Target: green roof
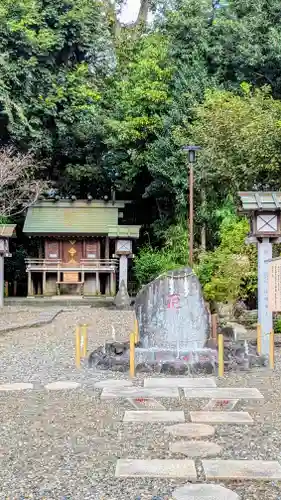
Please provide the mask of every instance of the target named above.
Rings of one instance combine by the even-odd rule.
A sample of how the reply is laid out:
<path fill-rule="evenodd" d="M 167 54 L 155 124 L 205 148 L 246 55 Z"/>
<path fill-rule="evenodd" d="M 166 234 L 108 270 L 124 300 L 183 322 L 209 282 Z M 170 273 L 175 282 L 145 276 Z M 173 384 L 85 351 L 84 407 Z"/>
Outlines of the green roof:
<path fill-rule="evenodd" d="M 94 235 L 92 234 L 101 235 L 117 236 L 118 231 L 122 226 L 118 226 L 118 209 L 124 207 L 125 202 L 118 202 L 114 203 L 97 200 L 89 201 L 78 200 L 73 202 L 66 200 L 56 202 L 48 200 L 39 202 L 33 206 L 28 208 L 27 214 L 24 225 L 23 232 L 32 235 Z M 138 228 L 134 232 L 131 237 L 138 237 L 139 233 L 139 226 L 124 226 L 125 230 L 124 236 L 128 236 L 128 228 Z"/>
<path fill-rule="evenodd" d="M 131 226 L 133 225 L 128 226 L 124 225 L 125 226 L 119 225 L 121 226 L 115 225 L 117 226 L 109 226 L 108 232 L 108 236 L 110 237 L 129 238 L 139 238 L 139 234 L 140 228 L 142 226 Z"/>

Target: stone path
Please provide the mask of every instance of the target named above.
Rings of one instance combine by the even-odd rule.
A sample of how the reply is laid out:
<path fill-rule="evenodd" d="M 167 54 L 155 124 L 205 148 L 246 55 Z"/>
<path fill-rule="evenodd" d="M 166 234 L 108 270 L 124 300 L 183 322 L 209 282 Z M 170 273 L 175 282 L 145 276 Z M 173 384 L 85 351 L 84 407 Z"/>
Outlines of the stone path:
<path fill-rule="evenodd" d="M 124 428 L 129 425 L 140 424 L 147 427 L 157 424 L 162 425 L 168 422 L 180 422 L 175 425 L 163 427 L 163 431 L 167 436 L 167 441 L 181 436 L 185 440 L 167 442 L 167 451 L 176 455 L 185 455 L 187 459 L 171 458 L 162 459 L 158 458 L 145 459 L 132 457 L 118 459 L 116 463 L 115 477 L 164 478 L 182 478 L 188 481 L 202 480 L 196 464 L 192 459 L 202 459 L 202 471 L 207 481 L 226 480 L 241 480 L 268 481 L 281 480 L 281 466 L 277 461 L 205 459 L 208 457 L 218 457 L 224 449 L 218 443 L 207 440 L 215 436 L 219 437 L 220 429 L 208 424 L 247 425 L 255 423 L 252 417 L 247 411 L 225 411 L 236 406 L 239 399 L 245 400 L 260 400 L 264 397 L 256 388 L 217 388 L 214 378 L 150 378 L 143 380 L 143 387 L 135 385 L 129 380 L 106 379 L 95 382 L 91 381 L 91 388 L 94 397 L 105 401 L 109 408 L 115 399 L 123 399 L 132 406 L 135 410 L 121 410 Z M 239 496 L 230 490 L 214 484 L 196 484 L 176 488 L 172 496 L 176 500 L 192 499 L 199 500 L 213 498 L 217 500 L 238 500 Z M 70 380 L 57 380 L 41 386 L 44 391 L 67 391 L 80 390 L 87 386 L 86 380 L 83 384 Z M 211 399 L 202 411 L 179 411 L 180 398 L 183 394 L 188 399 Z M 0 384 L 0 392 L 21 391 L 29 393 L 33 389 L 39 390 L 37 384 L 19 383 Z M 171 408 L 171 403 L 166 405 L 168 400 L 176 401 L 176 410 L 169 410 L 164 407 Z M 165 407 L 157 398 L 164 398 Z"/>
<path fill-rule="evenodd" d="M 116 387 L 103 385 L 101 399 L 119 398 L 128 396 L 154 398 L 160 397 L 175 398 L 179 388 L 183 390 L 186 398 L 197 399 L 210 399 L 207 407 L 209 411 L 190 411 L 190 418 L 193 423 L 185 423 L 184 411 L 161 411 L 161 404 L 159 409 L 129 411 L 125 411 L 123 422 L 128 423 L 140 422 L 149 424 L 155 422 L 178 421 L 182 423 L 164 428 L 165 433 L 175 436 L 184 436 L 189 439 L 198 439 L 194 441 L 177 441 L 169 444 L 169 449 L 172 453 L 185 455 L 190 458 L 204 458 L 210 456 L 217 456 L 222 453 L 222 448 L 215 442 L 205 441 L 201 438 L 214 436 L 215 428 L 207 424 L 213 423 L 218 424 L 238 425 L 253 424 L 253 419 L 247 411 L 213 411 L 221 407 L 232 408 L 236 405 L 239 399 L 263 399 L 263 395 L 256 388 L 217 388 L 213 379 L 163 378 L 146 378 L 144 382 L 144 388 L 134 387 Z M 273 462 L 242 460 L 208 460 L 204 459 L 202 465 L 206 480 L 237 479 L 272 480 L 281 478 L 281 467 L 278 462 Z M 197 479 L 197 473 L 195 463 L 191 460 L 168 459 L 164 460 L 157 459 L 145 460 L 129 458 L 117 460 L 116 477 L 182 477 L 188 481 Z M 220 485 L 205 484 L 187 485 L 175 490 L 173 498 L 180 500 L 192 498 L 196 500 L 207 498 L 234 500 L 239 498 L 237 494 Z"/>
<path fill-rule="evenodd" d="M 257 460 L 253 461 L 247 460 L 221 460 L 218 459 L 214 460 L 203 460 L 202 462 L 207 481 L 216 479 L 221 480 L 226 479 L 247 480 L 251 479 L 258 480 L 281 480 L 281 467 L 279 463 L 275 461 L 267 461 Z"/>
<path fill-rule="evenodd" d="M 190 484 L 176 489 L 173 493 L 173 498 L 176 500 L 235 500 L 239 500 L 239 496 L 234 492 L 226 488 L 219 485 L 207 484 Z"/>
<path fill-rule="evenodd" d="M 245 399 L 249 400 L 254 399 L 264 399 L 263 395 L 257 389 L 253 388 L 199 388 L 201 389 L 193 388 L 184 388 L 184 393 L 186 398 L 205 399 L 205 398 L 210 399 Z"/>
<path fill-rule="evenodd" d="M 185 437 L 191 439 L 200 439 L 206 437 L 210 437 L 214 436 L 215 432 L 215 428 L 209 425 L 202 424 L 188 423 L 183 424 L 179 424 L 167 427 L 163 431 L 174 436 Z"/>
<path fill-rule="evenodd" d="M 170 444 L 169 449 L 174 453 L 179 453 L 187 456 L 192 458 L 195 457 L 200 457 L 217 456 L 221 454 L 222 448 L 215 443 L 196 440 L 197 441 L 178 441 Z"/>
<path fill-rule="evenodd" d="M 197 480 L 197 475 L 194 463 L 192 460 L 171 460 L 167 459 L 163 460 L 155 459 L 150 460 L 130 459 L 119 459 L 116 466 L 116 477 L 158 477 L 181 478 L 188 480 Z"/>
<path fill-rule="evenodd" d="M 227 412 L 213 411 L 215 412 L 209 411 L 191 411 L 190 413 L 191 421 L 198 423 L 205 423 L 228 424 L 252 424 L 254 423 L 252 418 L 248 412 Z"/>
<path fill-rule="evenodd" d="M 174 422 L 184 422 L 185 420 L 184 411 L 177 411 L 145 410 L 139 410 L 141 411 L 135 410 L 137 411 L 125 411 L 123 422 Z"/>
<path fill-rule="evenodd" d="M 202 377 L 198 378 L 184 377 L 180 378 L 180 377 L 171 377 L 167 378 L 148 378 L 144 379 L 144 387 L 147 388 L 171 387 L 186 388 L 216 388 L 216 383 L 214 378 L 206 378 Z"/>
<path fill-rule="evenodd" d="M 107 387 L 102 390 L 101 399 L 132 398 L 175 398 L 179 398 L 179 393 L 176 387 L 151 388 L 127 387 L 122 388 L 112 387 Z"/>

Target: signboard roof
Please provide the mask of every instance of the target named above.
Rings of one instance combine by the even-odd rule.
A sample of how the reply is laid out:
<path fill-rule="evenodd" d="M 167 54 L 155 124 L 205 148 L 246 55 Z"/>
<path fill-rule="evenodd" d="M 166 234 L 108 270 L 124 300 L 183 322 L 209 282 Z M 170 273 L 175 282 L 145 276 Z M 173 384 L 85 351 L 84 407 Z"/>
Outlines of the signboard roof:
<path fill-rule="evenodd" d="M 240 197 L 242 203 L 243 211 L 247 212 L 248 211 L 277 211 L 281 209 L 281 192 L 277 192 L 265 191 L 255 192 L 252 191 L 248 192 L 239 192 L 238 194 Z"/>

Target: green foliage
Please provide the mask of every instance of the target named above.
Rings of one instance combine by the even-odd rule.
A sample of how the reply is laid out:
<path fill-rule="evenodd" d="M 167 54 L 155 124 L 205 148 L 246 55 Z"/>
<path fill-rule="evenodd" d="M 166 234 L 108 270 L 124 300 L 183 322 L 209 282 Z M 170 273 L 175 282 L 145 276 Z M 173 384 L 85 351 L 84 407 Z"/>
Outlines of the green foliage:
<path fill-rule="evenodd" d="M 178 224 L 170 226 L 167 230 L 163 232 L 161 236 L 164 242 L 163 248 L 159 249 L 154 249 L 150 246 L 143 247 L 140 251 L 134 262 L 134 268 L 136 277 L 139 285 L 143 285 L 151 281 L 164 272 L 187 265 L 188 251 L 187 232 L 182 223 L 180 221 Z"/>
<path fill-rule="evenodd" d="M 207 300 L 213 301 L 224 302 L 233 301 L 239 298 L 248 299 L 255 295 L 257 287 L 257 257 L 255 247 L 246 245 L 245 239 L 249 231 L 249 226 L 248 221 L 244 218 L 239 218 L 235 215 L 230 213 L 221 221 L 220 232 L 220 245 L 212 252 L 203 253 L 200 257 L 199 263 L 196 267 L 196 272 L 203 286 L 204 294 Z"/>
<path fill-rule="evenodd" d="M 281 113 L 281 105 L 279 101 L 273 100 L 269 88 L 251 91 L 248 86 L 244 85 L 241 94 L 235 94 L 228 91 L 214 90 L 206 92 L 204 102 L 195 107 L 195 119 L 190 129 L 193 140 L 202 145 L 203 151 L 200 160 L 199 168 L 204 170 L 206 184 L 215 185 L 220 191 L 235 193 L 242 189 L 272 189 L 280 186 L 280 175 L 281 161 L 280 157 L 281 137 L 280 117 Z M 208 165 L 207 171 L 204 165 Z"/>
<path fill-rule="evenodd" d="M 279 315 L 276 319 L 275 317 L 274 326 L 274 333 L 277 334 L 281 334 L 281 318 Z"/>
<path fill-rule="evenodd" d="M 139 285 L 143 285 L 151 281 L 164 272 L 177 267 L 176 263 L 171 260 L 170 255 L 166 254 L 163 250 L 156 250 L 151 247 L 143 247 L 140 251 L 138 256 L 135 258 L 134 265 L 135 275 Z"/>

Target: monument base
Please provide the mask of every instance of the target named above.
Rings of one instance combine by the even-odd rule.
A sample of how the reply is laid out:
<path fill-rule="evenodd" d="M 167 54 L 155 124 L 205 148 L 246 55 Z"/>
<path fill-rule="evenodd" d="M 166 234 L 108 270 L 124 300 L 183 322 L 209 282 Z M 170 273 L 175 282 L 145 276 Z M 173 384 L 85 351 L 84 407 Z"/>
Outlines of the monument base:
<path fill-rule="evenodd" d="M 136 372 L 147 372 L 178 374 L 216 374 L 218 365 L 218 356 L 217 349 L 206 347 L 198 349 L 185 349 L 145 348 L 138 344 L 135 349 L 135 366 Z M 101 370 L 107 370 L 124 372 L 129 371 L 129 342 L 108 342 L 91 353 L 89 357 L 89 366 Z M 225 343 L 224 357 L 225 361 L 225 370 L 245 370 L 260 366 L 267 366 L 267 357 L 257 355 L 255 348 L 243 342 L 230 341 Z"/>

